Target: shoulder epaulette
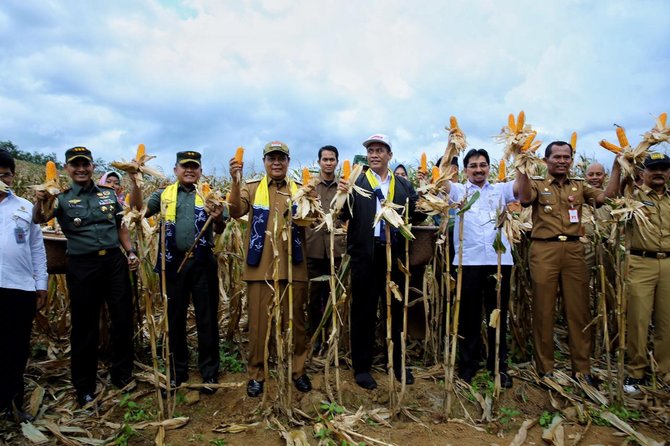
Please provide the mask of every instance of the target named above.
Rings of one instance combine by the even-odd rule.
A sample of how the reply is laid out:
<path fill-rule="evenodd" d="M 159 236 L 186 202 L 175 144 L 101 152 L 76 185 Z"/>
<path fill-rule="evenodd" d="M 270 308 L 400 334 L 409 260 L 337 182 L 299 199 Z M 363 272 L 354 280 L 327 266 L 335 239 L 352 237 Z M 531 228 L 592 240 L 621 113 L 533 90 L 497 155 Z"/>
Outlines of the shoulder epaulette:
<path fill-rule="evenodd" d="M 543 176 L 531 176 L 530 178 L 534 180 L 545 180 L 545 177 Z"/>
<path fill-rule="evenodd" d="M 258 178 L 256 179 L 246 180 L 247 185 L 248 184 L 260 182 L 262 178 Z"/>
<path fill-rule="evenodd" d="M 72 186 L 70 185 L 65 186 L 62 190 L 62 192 L 66 192 L 72 189 Z"/>
<path fill-rule="evenodd" d="M 569 179 L 572 179 L 570 180 L 579 181 L 585 181 L 585 179 L 580 177 L 574 177 Z"/>

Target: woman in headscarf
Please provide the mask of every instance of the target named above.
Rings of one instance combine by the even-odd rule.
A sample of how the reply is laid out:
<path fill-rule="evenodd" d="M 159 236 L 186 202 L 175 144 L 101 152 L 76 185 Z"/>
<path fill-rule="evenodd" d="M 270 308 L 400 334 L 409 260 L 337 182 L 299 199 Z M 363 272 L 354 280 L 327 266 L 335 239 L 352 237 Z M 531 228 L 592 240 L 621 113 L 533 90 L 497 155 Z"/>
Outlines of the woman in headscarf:
<path fill-rule="evenodd" d="M 126 195 L 123 191 L 120 174 L 114 171 L 108 171 L 101 177 L 98 183 L 100 185 L 111 187 L 113 188 L 118 199 L 119 203 L 123 204 Z"/>

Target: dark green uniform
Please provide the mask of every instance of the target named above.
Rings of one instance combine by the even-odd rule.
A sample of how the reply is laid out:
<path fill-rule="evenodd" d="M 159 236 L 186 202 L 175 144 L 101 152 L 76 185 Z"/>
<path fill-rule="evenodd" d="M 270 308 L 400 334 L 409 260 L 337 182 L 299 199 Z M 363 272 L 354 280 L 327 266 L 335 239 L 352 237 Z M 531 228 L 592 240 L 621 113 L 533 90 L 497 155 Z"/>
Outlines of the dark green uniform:
<path fill-rule="evenodd" d="M 132 302 L 127 260 L 119 248 L 118 230 L 121 220 L 119 213 L 121 209 L 113 189 L 97 185 L 92 182 L 86 189 L 76 184 L 57 196 L 55 215 L 67 239 L 68 266 L 66 275 L 71 305 L 71 344 L 72 382 L 79 396 L 95 394 L 97 369 L 100 308 L 104 301 L 107 305 L 111 322 L 112 359 L 111 374 L 112 382 L 119 388 L 131 379 L 133 360 Z"/>

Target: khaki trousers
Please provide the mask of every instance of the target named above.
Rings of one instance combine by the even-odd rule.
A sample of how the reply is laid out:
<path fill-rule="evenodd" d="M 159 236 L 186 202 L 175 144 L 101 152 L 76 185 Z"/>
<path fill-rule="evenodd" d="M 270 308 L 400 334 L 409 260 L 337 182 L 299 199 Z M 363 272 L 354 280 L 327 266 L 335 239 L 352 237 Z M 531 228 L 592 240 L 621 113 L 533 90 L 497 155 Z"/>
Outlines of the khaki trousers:
<path fill-rule="evenodd" d="M 567 321 L 569 344 L 573 373 L 590 373 L 591 329 L 584 330 L 591 320 L 588 289 L 589 273 L 586 268 L 583 243 L 576 241 L 546 241 L 532 240 L 530 252 L 530 266 L 533 288 L 533 323 L 535 359 L 538 373 L 543 374 L 550 372 L 554 369 L 554 355 L 553 332 L 556 300 L 559 281 L 564 301 L 565 316 Z"/>
<path fill-rule="evenodd" d="M 248 348 L 248 374 L 250 379 L 261 381 L 265 379 L 264 370 L 264 361 L 265 343 L 270 315 L 273 292 L 272 288 L 264 281 L 249 281 L 247 290 L 248 296 L 249 339 Z M 293 340 L 294 346 L 292 368 L 292 378 L 296 379 L 305 373 L 305 363 L 307 355 L 307 341 L 305 327 L 305 311 L 304 307 L 307 294 L 307 282 L 293 282 Z M 288 282 L 283 279 L 280 283 L 280 293 L 282 297 L 282 335 L 286 339 L 289 319 L 288 302 L 288 292 L 284 292 Z M 274 340 L 270 340 L 270 346 L 274 344 Z"/>
<path fill-rule="evenodd" d="M 654 316 L 654 357 L 658 364 L 658 372 L 661 376 L 666 373 L 670 372 L 670 258 L 656 259 L 630 255 L 629 260 L 629 269 L 627 279 L 628 300 L 627 321 L 627 371 L 631 377 L 638 379 L 643 378 L 649 366 L 648 349 L 648 333 L 653 312 Z"/>

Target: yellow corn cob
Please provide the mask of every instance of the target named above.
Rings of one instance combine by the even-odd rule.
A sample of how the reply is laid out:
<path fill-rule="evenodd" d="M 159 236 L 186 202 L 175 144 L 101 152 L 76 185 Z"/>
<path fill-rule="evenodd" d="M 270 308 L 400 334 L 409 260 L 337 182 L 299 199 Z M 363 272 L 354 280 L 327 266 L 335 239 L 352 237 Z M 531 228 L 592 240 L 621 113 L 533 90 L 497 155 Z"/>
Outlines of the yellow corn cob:
<path fill-rule="evenodd" d="M 668 113 L 664 112 L 660 114 L 658 120 L 660 124 L 661 129 L 663 129 L 666 127 L 667 123 L 667 114 Z"/>
<path fill-rule="evenodd" d="M 570 144 L 574 153 L 576 151 L 577 137 L 577 133 L 575 132 L 573 132 L 571 136 L 570 143 Z"/>
<path fill-rule="evenodd" d="M 47 161 L 46 166 L 46 181 L 55 180 L 57 179 L 58 175 L 56 166 L 54 162 L 52 161 Z"/>
<path fill-rule="evenodd" d="M 126 194 L 125 199 L 124 197 L 124 202 L 128 207 L 130 204 L 130 194 Z"/>
<path fill-rule="evenodd" d="M 516 134 L 517 132 L 517 128 L 515 122 L 515 118 L 514 114 L 510 113 L 508 117 L 508 126 L 512 134 Z"/>
<path fill-rule="evenodd" d="M 201 189 L 202 195 L 206 198 L 211 192 L 211 186 L 208 184 L 210 183 L 204 182 Z"/>
<path fill-rule="evenodd" d="M 243 159 L 244 152 L 244 148 L 240 146 L 236 150 L 235 156 L 234 157 L 236 162 L 238 163 L 242 163 Z"/>
<path fill-rule="evenodd" d="M 342 177 L 344 180 L 348 180 L 350 176 L 351 172 L 351 164 L 349 160 L 345 160 L 343 164 L 342 171 Z"/>
<path fill-rule="evenodd" d="M 435 166 L 432 167 L 431 183 L 436 183 L 440 176 L 440 171 L 439 167 L 435 165 Z"/>
<path fill-rule="evenodd" d="M 519 113 L 516 125 L 517 132 L 521 132 L 523 130 L 525 123 L 525 114 L 523 110 L 519 112 Z"/>
<path fill-rule="evenodd" d="M 620 147 L 623 149 L 629 146 L 629 143 L 623 127 L 617 127 L 616 129 L 616 133 L 619 143 Z"/>
<path fill-rule="evenodd" d="M 145 154 L 145 145 L 143 144 L 139 144 L 137 150 L 135 160 L 139 162 Z"/>
<path fill-rule="evenodd" d="M 307 167 L 303 167 L 302 172 L 302 182 L 303 186 L 308 184 L 311 178 L 311 176 L 308 168 Z"/>
<path fill-rule="evenodd" d="M 530 147 L 536 135 L 536 133 L 534 130 L 526 139 L 521 149 L 522 153 L 523 152 L 527 151 Z"/>
<path fill-rule="evenodd" d="M 605 140 L 601 140 L 599 143 L 600 146 L 616 154 L 620 153 L 623 149 Z"/>
<path fill-rule="evenodd" d="M 453 130 L 458 128 L 458 124 L 457 120 L 455 116 L 451 116 L 450 119 L 450 130 Z"/>
<path fill-rule="evenodd" d="M 499 164 L 497 181 L 504 181 L 506 177 L 506 164 L 504 159 L 502 159 Z"/>
<path fill-rule="evenodd" d="M 425 152 L 424 151 L 421 155 L 419 171 L 423 173 L 427 173 L 427 157 Z"/>

